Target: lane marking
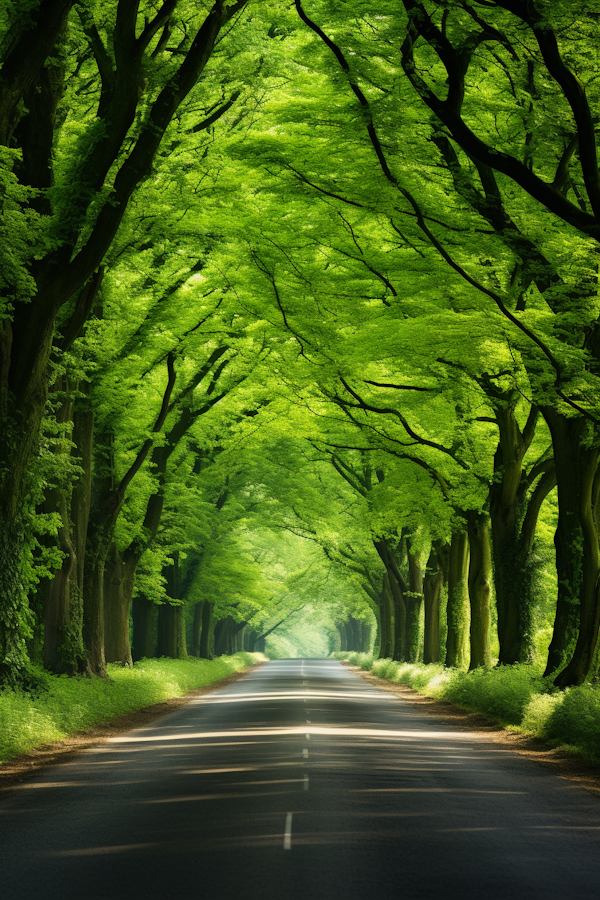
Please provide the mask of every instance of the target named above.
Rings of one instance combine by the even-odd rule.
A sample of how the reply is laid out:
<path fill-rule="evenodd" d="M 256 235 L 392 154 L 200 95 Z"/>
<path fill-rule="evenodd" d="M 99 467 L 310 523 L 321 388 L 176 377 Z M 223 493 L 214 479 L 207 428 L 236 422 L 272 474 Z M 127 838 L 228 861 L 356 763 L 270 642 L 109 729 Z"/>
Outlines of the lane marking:
<path fill-rule="evenodd" d="M 283 850 L 291 850 L 291 839 L 292 817 L 293 814 L 291 812 L 286 815 L 285 829 L 283 845 Z"/>
<path fill-rule="evenodd" d="M 310 734 L 308 733 L 306 733 L 305 738 L 306 736 L 306 740 L 310 740 Z"/>
<path fill-rule="evenodd" d="M 304 784 L 303 789 L 306 791 L 308 791 L 309 787 L 309 777 L 310 776 L 306 775 L 304 777 Z"/>
<path fill-rule="evenodd" d="M 304 758 L 308 758 L 309 754 L 308 750 L 309 749 L 305 748 L 303 750 L 303 756 Z"/>
<path fill-rule="evenodd" d="M 306 722 L 306 724 L 311 724 L 311 720 L 307 719 Z"/>

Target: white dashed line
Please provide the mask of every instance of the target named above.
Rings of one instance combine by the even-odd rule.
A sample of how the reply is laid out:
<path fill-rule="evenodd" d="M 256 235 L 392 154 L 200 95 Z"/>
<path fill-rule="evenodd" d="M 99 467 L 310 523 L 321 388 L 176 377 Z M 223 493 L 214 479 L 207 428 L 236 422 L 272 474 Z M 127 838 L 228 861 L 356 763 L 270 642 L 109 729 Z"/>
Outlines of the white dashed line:
<path fill-rule="evenodd" d="M 303 789 L 306 791 L 308 791 L 309 787 L 309 777 L 310 776 L 306 775 L 304 777 L 304 782 Z"/>
<path fill-rule="evenodd" d="M 292 817 L 293 814 L 291 812 L 286 815 L 285 829 L 283 845 L 283 850 L 291 850 L 291 839 Z"/>
<path fill-rule="evenodd" d="M 310 740 L 310 734 L 308 733 L 306 733 L 305 738 L 306 736 L 306 740 Z"/>
<path fill-rule="evenodd" d="M 309 749 L 305 748 L 303 750 L 303 756 L 304 758 L 308 758 L 309 754 L 308 750 Z"/>

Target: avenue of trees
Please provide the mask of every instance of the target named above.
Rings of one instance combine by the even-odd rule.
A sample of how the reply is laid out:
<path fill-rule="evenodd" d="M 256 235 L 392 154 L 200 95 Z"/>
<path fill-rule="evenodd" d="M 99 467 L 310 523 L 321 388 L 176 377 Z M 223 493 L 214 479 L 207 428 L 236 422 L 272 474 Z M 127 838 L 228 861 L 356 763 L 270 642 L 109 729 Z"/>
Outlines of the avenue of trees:
<path fill-rule="evenodd" d="M 0 685 L 35 686 L 39 665 L 57 674 L 105 676 L 107 661 L 127 666 L 144 657 L 222 654 L 263 648 L 268 638 L 280 653 L 370 649 L 392 659 L 474 668 L 541 661 L 559 688 L 581 683 L 597 673 L 600 620 L 600 227 L 598 2 L 537 0 L 293 0 L 12 0 L 0 9 Z"/>

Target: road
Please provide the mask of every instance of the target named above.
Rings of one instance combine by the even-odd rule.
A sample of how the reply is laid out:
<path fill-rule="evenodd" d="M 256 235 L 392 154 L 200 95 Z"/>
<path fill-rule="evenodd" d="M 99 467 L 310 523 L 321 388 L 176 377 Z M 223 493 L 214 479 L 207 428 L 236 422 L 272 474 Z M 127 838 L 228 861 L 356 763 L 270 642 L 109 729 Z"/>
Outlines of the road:
<path fill-rule="evenodd" d="M 125 733 L 30 781 L 0 803 L 0 897 L 4 900 L 165 900 L 174 896 L 226 900 L 429 900 L 564 900 L 600 898 L 600 799 L 532 762 L 370 685 L 333 660 L 272 661 L 233 684 L 199 698 L 146 727 Z"/>

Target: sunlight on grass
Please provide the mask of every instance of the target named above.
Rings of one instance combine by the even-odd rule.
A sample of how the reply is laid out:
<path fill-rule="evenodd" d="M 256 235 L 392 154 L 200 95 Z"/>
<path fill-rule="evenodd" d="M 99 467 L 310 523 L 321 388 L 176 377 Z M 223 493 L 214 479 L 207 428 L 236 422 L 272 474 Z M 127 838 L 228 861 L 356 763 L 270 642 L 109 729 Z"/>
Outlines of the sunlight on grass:
<path fill-rule="evenodd" d="M 187 692 L 220 680 L 263 659 L 263 655 L 243 652 L 230 657 L 223 656 L 211 661 L 190 657 L 182 660 L 162 658 L 141 660 L 131 669 L 108 665 L 110 679 L 79 679 L 55 676 L 49 676 L 50 691 L 34 699 L 29 694 L 7 690 L 0 692 L 0 763 L 20 754 L 123 714 L 173 698 L 182 696 Z"/>
<path fill-rule="evenodd" d="M 503 725 L 544 740 L 554 745 L 567 748 L 600 763 L 600 685 L 587 684 L 557 692 L 550 679 L 544 679 L 538 666 L 532 665 L 505 666 L 468 672 L 446 668 L 439 664 L 426 665 L 402 663 L 389 659 L 375 659 L 367 654 L 349 653 L 335 653 L 335 659 L 344 659 L 385 680 L 406 685 L 427 696 L 448 701 L 467 710 L 481 713 Z"/>

